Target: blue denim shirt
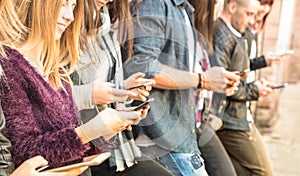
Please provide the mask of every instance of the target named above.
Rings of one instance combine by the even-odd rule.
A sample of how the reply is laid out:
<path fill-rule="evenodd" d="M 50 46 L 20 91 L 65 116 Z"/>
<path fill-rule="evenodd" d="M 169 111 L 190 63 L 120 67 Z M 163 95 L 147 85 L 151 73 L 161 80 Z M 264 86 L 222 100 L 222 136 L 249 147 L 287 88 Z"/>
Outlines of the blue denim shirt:
<path fill-rule="evenodd" d="M 136 72 L 141 72 L 145 73 L 147 78 L 155 77 L 156 74 L 159 73 L 163 65 L 167 65 L 185 71 L 189 71 L 189 53 L 185 20 L 183 11 L 183 7 L 184 0 L 140 0 L 138 6 L 138 13 L 136 13 L 134 3 L 131 4 L 131 12 L 134 17 L 139 16 L 138 20 L 133 22 L 135 26 L 134 51 L 134 55 L 129 61 L 125 68 L 125 75 L 130 75 Z M 197 146 L 195 130 L 195 109 L 194 111 L 195 102 L 192 93 L 193 89 L 172 90 L 154 89 L 151 92 L 151 97 L 155 97 L 155 102 L 150 104 L 151 108 L 146 119 L 142 120 L 140 125 L 147 136 L 151 138 L 159 147 L 168 151 L 187 153 L 200 153 Z M 188 3 L 186 7 L 188 14 L 194 10 Z"/>

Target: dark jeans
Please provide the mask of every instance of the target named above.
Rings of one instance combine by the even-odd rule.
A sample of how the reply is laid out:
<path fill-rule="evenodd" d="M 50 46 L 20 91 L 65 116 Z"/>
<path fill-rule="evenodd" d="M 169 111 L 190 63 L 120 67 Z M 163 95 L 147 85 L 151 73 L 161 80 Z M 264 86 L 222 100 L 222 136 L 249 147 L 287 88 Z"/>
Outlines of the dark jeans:
<path fill-rule="evenodd" d="M 109 162 L 107 161 L 98 166 L 91 167 L 92 172 L 92 176 L 172 176 L 172 174 L 170 173 L 157 162 L 153 160 L 142 160 L 144 161 L 139 161 L 138 164 L 135 165 L 129 168 L 126 168 L 124 171 L 120 172 L 115 172 L 115 169 L 117 168 L 110 168 L 109 166 Z"/>
<path fill-rule="evenodd" d="M 199 148 L 201 152 L 201 156 L 203 157 L 205 165 L 205 168 L 209 176 L 235 176 L 237 175 L 234 168 L 229 156 L 226 151 L 222 143 L 218 137 L 215 133 L 213 133 L 210 139 L 203 146 L 199 146 Z"/>
<path fill-rule="evenodd" d="M 241 176 L 272 176 L 273 172 L 271 163 L 269 155 L 261 135 L 253 123 L 250 123 L 250 131 L 244 131 L 226 130 L 218 131 L 217 133 L 219 137 L 227 151 L 230 157 L 238 175 Z"/>

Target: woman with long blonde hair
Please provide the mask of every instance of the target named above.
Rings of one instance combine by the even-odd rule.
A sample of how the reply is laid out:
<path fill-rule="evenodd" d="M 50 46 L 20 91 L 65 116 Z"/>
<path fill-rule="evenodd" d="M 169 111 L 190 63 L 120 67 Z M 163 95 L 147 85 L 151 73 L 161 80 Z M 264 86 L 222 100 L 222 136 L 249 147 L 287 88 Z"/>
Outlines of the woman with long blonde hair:
<path fill-rule="evenodd" d="M 102 112 L 85 124 L 80 126 L 78 112 L 73 101 L 71 85 L 69 74 L 73 69 L 78 57 L 79 43 L 79 35 L 82 22 L 84 0 L 14 0 L 15 4 L 18 8 L 17 14 L 22 23 L 28 28 L 20 42 L 22 47 L 10 48 L 4 48 L 7 55 L 7 59 L 1 57 L 1 64 L 6 78 L 0 80 L 2 105 L 3 111 L 7 121 L 7 136 L 12 144 L 12 158 L 14 163 L 18 166 L 27 159 L 37 155 L 41 155 L 48 161 L 50 166 L 53 167 L 82 160 L 87 154 L 101 153 L 102 151 L 91 150 L 90 146 L 88 142 L 94 139 L 101 137 L 99 140 L 107 140 L 116 133 L 130 125 L 138 122 L 142 115 L 144 115 L 141 111 L 131 112 L 118 112 L 112 109 L 108 109 Z"/>
<path fill-rule="evenodd" d="M 20 47 L 20 43 L 22 38 L 22 36 L 25 32 L 25 28 L 19 20 L 16 14 L 12 1 L 8 0 L 2 0 L 0 6 L 0 53 L 1 59 L 7 59 L 4 47 L 5 48 L 9 47 L 11 48 Z M 1 154 L 0 161 L 2 164 L 0 166 L 0 175 L 3 176 L 11 175 L 12 176 L 24 175 L 33 176 L 33 175 L 37 176 L 41 176 L 44 174 L 36 172 L 36 168 L 46 165 L 47 161 L 43 158 L 39 156 L 30 159 L 26 161 L 12 173 L 13 169 L 13 164 L 11 160 L 11 155 L 9 149 L 11 146 L 10 141 L 2 134 L 5 129 L 5 118 L 2 111 L 2 109 L 0 106 L 0 132 L 1 130 L 0 137 L 0 152 Z M 48 172 L 47 175 L 50 176 L 75 175 L 82 173 L 86 168 L 80 168 L 78 169 L 74 169 L 67 172 L 52 173 Z M 2 67 L 0 67 L 0 79 L 2 79 L 2 75 L 4 78 Z"/>
<path fill-rule="evenodd" d="M 4 58 L 6 55 L 5 50 L 4 52 L 4 47 L 11 46 L 9 47 L 14 47 L 14 45 L 18 43 L 18 41 L 21 37 L 22 32 L 24 32 L 24 28 L 22 24 L 18 19 L 14 10 L 14 7 L 12 1 L 8 0 L 2 0 L 0 4 L 0 56 Z M 12 172 L 14 168 L 13 165 L 11 158 L 11 155 L 9 150 L 11 145 L 9 140 L 4 136 L 5 124 L 5 118 L 2 111 L 2 109 L 0 106 L 0 146 L 1 144 L 0 151 L 0 162 L 4 164 L 0 164 L 0 175 L 6 176 Z M 3 79 L 4 76 L 3 71 L 1 65 L 0 67 L 0 79 Z"/>
<path fill-rule="evenodd" d="M 20 21 L 19 21 L 15 12 L 13 4 L 11 0 L 2 0 L 0 4 L 0 12 L 1 10 L 0 19 L 0 44 L 1 42 L 0 49 L 0 53 L 3 57 L 4 56 L 6 55 L 3 48 L 3 45 L 6 45 L 12 47 L 18 43 L 22 37 L 22 33 L 25 32 L 25 28 Z"/>

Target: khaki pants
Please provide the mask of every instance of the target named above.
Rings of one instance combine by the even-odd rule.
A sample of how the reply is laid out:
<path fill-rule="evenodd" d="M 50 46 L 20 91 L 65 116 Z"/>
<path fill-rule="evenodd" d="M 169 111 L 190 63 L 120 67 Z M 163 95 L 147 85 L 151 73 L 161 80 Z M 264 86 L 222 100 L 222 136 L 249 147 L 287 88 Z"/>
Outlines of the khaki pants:
<path fill-rule="evenodd" d="M 273 172 L 269 155 L 261 135 L 253 123 L 250 123 L 250 131 L 223 130 L 216 132 L 222 142 L 228 153 L 232 161 L 237 173 L 237 175 L 242 176 L 272 176 Z"/>

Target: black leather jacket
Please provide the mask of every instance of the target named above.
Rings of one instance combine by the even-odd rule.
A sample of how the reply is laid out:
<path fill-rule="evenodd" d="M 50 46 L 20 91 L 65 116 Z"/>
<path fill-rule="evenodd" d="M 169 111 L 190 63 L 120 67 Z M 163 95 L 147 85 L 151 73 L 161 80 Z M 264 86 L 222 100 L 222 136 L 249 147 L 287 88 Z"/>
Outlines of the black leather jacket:
<path fill-rule="evenodd" d="M 241 130 L 245 131 L 249 130 L 247 118 L 247 112 L 246 101 L 257 100 L 259 95 L 258 92 L 258 88 L 252 83 L 246 83 L 246 79 L 241 79 L 238 89 L 232 96 L 227 96 L 224 94 L 215 93 L 213 99 L 213 103 L 211 111 L 215 114 L 223 119 L 223 129 Z M 233 71 L 241 71 L 250 68 L 250 65 L 248 55 L 245 49 L 245 41 L 243 37 L 236 37 L 223 20 L 220 17 L 217 22 L 216 30 L 214 34 L 214 49 L 217 62 L 221 64 L 226 70 Z"/>
<path fill-rule="evenodd" d="M 13 166 L 11 155 L 9 149 L 10 151 L 11 144 L 9 140 L 4 136 L 5 134 L 5 120 L 4 115 L 0 104 L 0 176 L 8 176 L 13 171 L 14 167 L 14 164 Z"/>

